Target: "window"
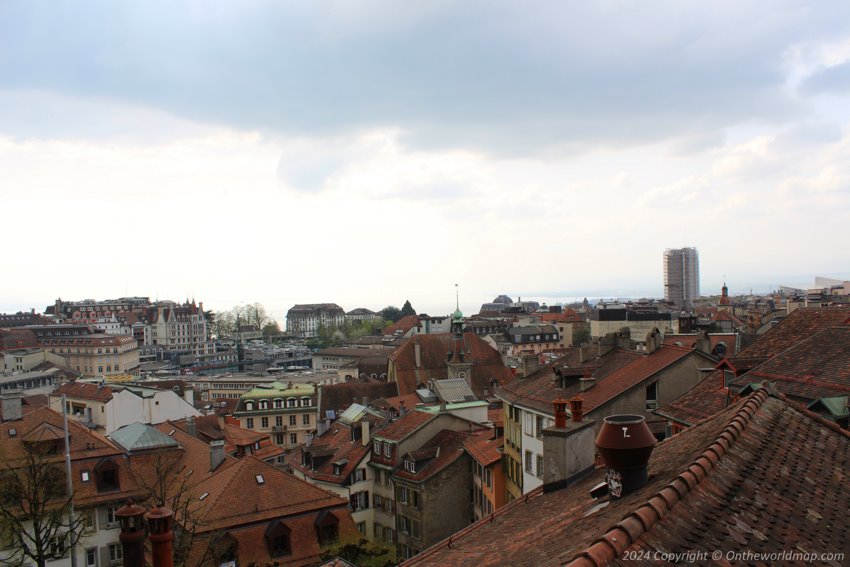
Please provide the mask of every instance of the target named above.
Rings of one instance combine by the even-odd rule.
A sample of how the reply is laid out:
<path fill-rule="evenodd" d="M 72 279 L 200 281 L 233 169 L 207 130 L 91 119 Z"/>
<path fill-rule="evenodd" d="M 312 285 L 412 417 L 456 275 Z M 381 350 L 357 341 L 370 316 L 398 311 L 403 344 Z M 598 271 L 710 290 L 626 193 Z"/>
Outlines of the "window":
<path fill-rule="evenodd" d="M 254 419 L 252 418 L 247 418 L 246 421 L 246 427 L 249 429 L 253 429 L 254 425 Z"/>
<path fill-rule="evenodd" d="M 302 424 L 305 425 L 310 425 L 310 414 L 303 414 L 302 417 Z"/>
<path fill-rule="evenodd" d="M 85 550 L 85 567 L 97 567 L 97 548 L 89 548 Z"/>
<path fill-rule="evenodd" d="M 389 443 L 385 443 L 384 446 L 384 456 L 389 459 L 392 455 L 392 445 Z"/>
<path fill-rule="evenodd" d="M 523 415 L 524 419 L 523 418 L 524 428 L 524 433 L 528 435 L 534 435 L 533 429 L 534 425 L 533 414 L 524 411 Z"/>
<path fill-rule="evenodd" d="M 405 460 L 404 465 L 405 470 L 410 473 L 414 474 L 416 473 L 415 466 L 415 461 L 409 460 Z"/>
<path fill-rule="evenodd" d="M 653 383 L 647 386 L 645 390 L 646 392 L 646 409 L 657 409 L 657 382 L 653 382 Z"/>
<path fill-rule="evenodd" d="M 290 436 L 290 444 L 293 445 L 297 445 L 298 442 L 296 433 L 291 433 Z"/>
<path fill-rule="evenodd" d="M 413 537 L 418 538 L 420 535 L 419 525 L 419 521 L 411 519 L 410 517 L 403 515 L 399 516 L 399 530 Z"/>
<path fill-rule="evenodd" d="M 544 464 L 542 455 L 538 455 L 536 461 L 537 459 L 537 464 L 536 475 L 539 479 L 543 477 L 543 470 Z"/>
<path fill-rule="evenodd" d="M 264 428 L 268 428 L 269 424 L 269 422 L 268 417 L 262 417 L 261 420 L 261 427 Z"/>
<path fill-rule="evenodd" d="M 90 478 L 90 474 L 89 471 L 85 470 L 81 472 L 81 478 L 82 482 L 89 482 Z"/>
<path fill-rule="evenodd" d="M 379 440 L 374 440 L 373 443 L 373 453 L 377 455 L 381 455 L 382 446 L 382 442 Z"/>
<path fill-rule="evenodd" d="M 361 535 L 366 536 L 366 523 L 364 522 L 360 522 L 356 524 L 356 526 Z"/>
<path fill-rule="evenodd" d="M 301 400 L 301 407 L 310 407 L 311 405 L 311 399 L 308 397 L 303 397 Z"/>
<path fill-rule="evenodd" d="M 279 433 L 277 434 L 276 435 L 275 440 L 276 444 L 281 445 L 285 444 L 284 443 L 284 435 Z"/>
<path fill-rule="evenodd" d="M 354 471 L 353 480 L 353 482 L 358 482 L 365 481 L 366 479 L 366 469 L 362 468 L 359 468 Z"/>
<path fill-rule="evenodd" d="M 544 417 L 537 415 L 536 418 L 536 437 L 541 439 L 543 429 L 545 428 L 545 424 Z"/>
<path fill-rule="evenodd" d="M 419 509 L 420 507 L 420 495 L 419 491 L 413 490 L 411 491 L 412 499 L 412 505 L 415 509 Z"/>
<path fill-rule="evenodd" d="M 379 523 L 375 523 L 373 527 L 374 539 L 377 540 L 381 540 L 383 537 L 384 530 L 383 526 Z M 376 498 L 377 500 L 377 495 Z"/>
<path fill-rule="evenodd" d="M 291 554 L 290 533 L 290 529 L 280 521 L 272 522 L 265 532 L 265 537 L 269 555 L 273 557 L 278 557 Z"/>
<path fill-rule="evenodd" d="M 529 473 L 533 473 L 533 455 L 531 451 L 525 451 L 525 471 Z"/>
<path fill-rule="evenodd" d="M 369 507 L 369 491 L 361 491 L 353 494 L 350 499 L 350 503 L 353 511 L 368 509 Z"/>
<path fill-rule="evenodd" d="M 123 551 L 121 543 L 114 543 L 108 545 L 108 554 L 110 563 L 118 563 L 123 561 Z"/>
<path fill-rule="evenodd" d="M 297 407 L 297 399 L 295 398 L 287 398 L 286 403 L 286 404 L 288 408 L 292 408 Z"/>
<path fill-rule="evenodd" d="M 297 416 L 293 415 L 290 415 L 289 418 L 289 425 L 291 426 L 295 426 L 297 422 Z"/>
<path fill-rule="evenodd" d="M 405 505 L 407 505 L 409 501 L 409 489 L 406 487 L 398 487 L 396 496 L 398 501 Z"/>
<path fill-rule="evenodd" d="M 117 508 L 113 506 L 106 506 L 106 521 L 107 525 L 117 524 L 115 513 Z"/>
<path fill-rule="evenodd" d="M 90 509 L 85 511 L 81 514 L 83 518 L 83 530 L 86 532 L 90 532 L 95 531 L 95 523 L 94 510 Z"/>
<path fill-rule="evenodd" d="M 283 400 L 281 399 L 275 399 L 274 402 L 274 407 L 277 408 L 282 408 L 283 406 Z"/>
<path fill-rule="evenodd" d="M 724 387 L 728 387 L 735 378 L 735 374 L 733 371 L 729 370 L 724 370 L 723 373 L 724 383 Z"/>
<path fill-rule="evenodd" d="M 282 416 L 276 416 L 275 421 L 275 426 L 280 427 L 283 425 Z"/>
<path fill-rule="evenodd" d="M 118 471 L 118 466 L 113 462 L 108 460 L 98 464 L 95 469 L 95 473 L 97 488 L 98 492 L 102 492 L 116 490 L 120 489 Z"/>

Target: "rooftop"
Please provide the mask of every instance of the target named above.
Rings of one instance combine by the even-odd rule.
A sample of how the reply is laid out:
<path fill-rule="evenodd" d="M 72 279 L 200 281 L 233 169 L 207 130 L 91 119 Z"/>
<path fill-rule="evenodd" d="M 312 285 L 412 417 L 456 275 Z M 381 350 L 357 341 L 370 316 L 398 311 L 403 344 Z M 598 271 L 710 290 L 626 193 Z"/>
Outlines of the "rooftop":
<path fill-rule="evenodd" d="M 605 479 L 602 468 L 566 488 L 549 492 L 537 489 L 412 558 L 403 565 L 452 565 L 481 567 L 501 565 L 635 565 L 625 559 L 625 551 L 679 553 L 712 551 L 770 553 L 793 551 L 850 553 L 850 536 L 841 527 L 850 499 L 848 491 L 828 489 L 836 482 L 844 483 L 850 463 L 850 433 L 765 388 L 713 417 L 657 445 L 650 459 L 648 484 L 618 501 L 591 498 L 590 489 Z"/>

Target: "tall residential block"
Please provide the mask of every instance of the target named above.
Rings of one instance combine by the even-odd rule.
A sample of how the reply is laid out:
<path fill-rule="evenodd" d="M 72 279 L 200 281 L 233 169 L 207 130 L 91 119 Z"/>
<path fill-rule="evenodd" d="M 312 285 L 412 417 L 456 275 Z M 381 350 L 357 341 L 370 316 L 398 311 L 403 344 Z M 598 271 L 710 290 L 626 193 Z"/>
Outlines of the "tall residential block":
<path fill-rule="evenodd" d="M 672 302 L 678 306 L 688 306 L 700 296 L 699 283 L 699 265 L 698 252 L 695 247 L 676 249 L 666 249 L 664 253 L 664 286 L 665 300 Z"/>

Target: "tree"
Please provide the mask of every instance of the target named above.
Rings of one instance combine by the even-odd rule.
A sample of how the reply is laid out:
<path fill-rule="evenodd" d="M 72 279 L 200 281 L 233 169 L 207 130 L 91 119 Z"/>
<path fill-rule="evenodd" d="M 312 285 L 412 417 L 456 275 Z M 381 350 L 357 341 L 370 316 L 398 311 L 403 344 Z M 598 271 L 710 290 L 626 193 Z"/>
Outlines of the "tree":
<path fill-rule="evenodd" d="M 253 326 L 263 331 L 264 336 L 280 333 L 280 328 L 277 322 L 270 318 L 263 304 L 255 303 L 245 305 L 235 306 L 228 311 L 214 313 L 211 333 L 217 338 L 227 338 L 240 329 L 242 325 Z"/>
<path fill-rule="evenodd" d="M 322 560 L 328 560 L 339 557 L 359 567 L 389 567 L 397 564 L 395 553 L 391 546 L 376 542 L 370 542 L 363 538 L 353 540 L 344 540 L 322 549 Z"/>
<path fill-rule="evenodd" d="M 394 323 L 401 319 L 402 315 L 402 311 L 398 308 L 394 306 L 388 306 L 380 311 L 381 318 L 386 321 L 390 321 Z"/>
<path fill-rule="evenodd" d="M 262 331 L 264 337 L 267 338 L 282 333 L 279 324 L 275 321 L 270 321 L 263 326 Z"/>
<path fill-rule="evenodd" d="M 202 524 L 201 502 L 190 490 L 192 477 L 187 472 L 182 449 L 173 449 L 138 458 L 129 469 L 133 483 L 146 492 L 146 496 L 139 504 L 149 508 L 163 504 L 174 512 L 175 521 L 173 547 L 174 567 L 200 567 L 210 564 L 219 564 L 222 554 L 228 550 L 218 533 L 199 535 Z"/>
<path fill-rule="evenodd" d="M 401 310 L 401 316 L 403 317 L 405 316 L 416 315 L 416 311 L 413 308 L 409 300 L 406 300 Z"/>
<path fill-rule="evenodd" d="M 72 497 L 68 495 L 64 465 L 60 450 L 62 443 L 50 441 L 32 443 L 25 441 L 20 444 L 22 451 L 20 457 L 4 458 L 5 466 L 0 475 L 0 541 L 11 543 L 12 554 L 4 559 L 4 565 L 21 565 L 30 560 L 40 567 L 45 567 L 48 561 L 65 557 L 70 541 L 77 541 L 84 526 L 85 514 L 71 515 Z"/>

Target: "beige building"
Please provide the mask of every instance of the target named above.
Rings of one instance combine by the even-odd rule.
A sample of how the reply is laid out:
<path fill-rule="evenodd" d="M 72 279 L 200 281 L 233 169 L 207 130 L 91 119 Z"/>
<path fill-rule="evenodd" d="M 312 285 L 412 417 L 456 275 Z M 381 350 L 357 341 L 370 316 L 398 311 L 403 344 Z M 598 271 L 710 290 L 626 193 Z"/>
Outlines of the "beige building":
<path fill-rule="evenodd" d="M 119 335 L 91 334 L 63 337 L 45 337 L 40 339 L 41 346 L 46 350 L 64 358 L 67 366 L 87 377 L 105 377 L 124 374 L 139 375 L 139 353 L 138 342 L 131 336 Z"/>
<path fill-rule="evenodd" d="M 304 443 L 307 439 L 308 434 L 313 434 L 317 428 L 318 408 L 318 387 L 310 385 L 274 382 L 270 384 L 261 384 L 242 395 L 234 412 L 234 417 L 238 419 L 241 427 L 254 431 L 270 433 L 273 443 L 286 449 L 292 449 Z"/>

